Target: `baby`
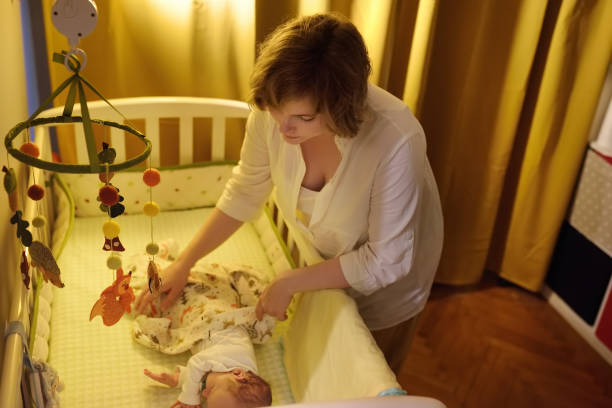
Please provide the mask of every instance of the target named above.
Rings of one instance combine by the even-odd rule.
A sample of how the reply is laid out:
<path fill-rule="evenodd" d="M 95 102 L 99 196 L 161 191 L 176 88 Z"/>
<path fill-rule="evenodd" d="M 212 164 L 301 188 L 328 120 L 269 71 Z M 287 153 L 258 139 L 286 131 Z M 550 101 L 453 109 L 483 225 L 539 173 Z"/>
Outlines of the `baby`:
<path fill-rule="evenodd" d="M 186 367 L 177 367 L 174 373 L 166 373 L 156 374 L 145 368 L 144 374 L 157 381 L 172 387 L 181 387 L 181 392 L 177 401 L 170 407 L 200 407 L 200 395 L 206 399 L 208 408 L 223 407 L 231 408 L 236 407 L 247 408 L 269 406 L 272 400 L 270 387 L 267 382 L 257 375 L 256 362 L 252 343 L 245 329 L 239 326 L 235 326 L 212 334 L 205 342 L 201 350 L 190 358 Z"/>
<path fill-rule="evenodd" d="M 147 347 L 169 354 L 177 354 L 189 350 L 193 353 L 185 367 L 177 367 L 173 373 L 156 374 L 147 369 L 143 372 L 152 379 L 172 387 L 181 387 L 181 393 L 172 407 L 200 407 L 200 396 L 206 399 L 208 407 L 253 407 L 266 406 L 271 403 L 270 386 L 258 374 L 253 343 L 263 343 L 271 337 L 276 320 L 268 316 L 258 322 L 254 310 L 257 299 L 265 284 L 265 278 L 259 271 L 247 266 L 230 266 L 200 261 L 191 269 L 188 282 L 180 296 L 168 309 L 161 311 L 154 302 L 145 310 L 145 314 L 135 317 L 132 334 L 135 341 Z M 134 289 L 149 290 L 146 274 L 150 261 L 146 255 L 135 255 L 127 267 L 132 272 Z M 173 259 L 173 250 L 169 250 L 155 260 L 161 269 Z M 170 248 L 176 245 L 163 245 Z"/>

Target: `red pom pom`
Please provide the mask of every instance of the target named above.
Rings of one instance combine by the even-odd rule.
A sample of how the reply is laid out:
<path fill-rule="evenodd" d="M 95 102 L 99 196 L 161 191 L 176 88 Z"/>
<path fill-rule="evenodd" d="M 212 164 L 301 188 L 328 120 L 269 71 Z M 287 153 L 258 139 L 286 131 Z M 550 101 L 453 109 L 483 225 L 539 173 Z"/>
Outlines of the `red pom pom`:
<path fill-rule="evenodd" d="M 155 186 L 156 185 L 160 182 L 161 176 L 159 170 L 153 168 L 149 168 L 143 172 L 143 180 L 145 184 L 151 187 Z"/>
<path fill-rule="evenodd" d="M 103 173 L 99 173 L 99 177 L 100 181 L 106 183 L 110 181 L 113 177 L 114 176 L 114 172 L 109 172 L 108 175 L 108 179 L 106 174 L 105 172 Z"/>
<path fill-rule="evenodd" d="M 40 150 L 39 150 L 38 146 L 31 142 L 26 142 L 21 146 L 19 150 L 25 154 L 29 155 L 33 157 L 38 158 L 40 154 Z"/>
<path fill-rule="evenodd" d="M 119 196 L 118 192 L 116 188 L 110 185 L 107 185 L 100 188 L 99 192 L 99 196 L 100 200 L 104 205 L 111 206 L 115 204 L 119 201 Z"/>
<path fill-rule="evenodd" d="M 32 200 L 37 201 L 43 198 L 45 193 L 45 191 L 43 187 L 39 185 L 35 184 L 34 184 L 28 188 L 27 194 Z"/>

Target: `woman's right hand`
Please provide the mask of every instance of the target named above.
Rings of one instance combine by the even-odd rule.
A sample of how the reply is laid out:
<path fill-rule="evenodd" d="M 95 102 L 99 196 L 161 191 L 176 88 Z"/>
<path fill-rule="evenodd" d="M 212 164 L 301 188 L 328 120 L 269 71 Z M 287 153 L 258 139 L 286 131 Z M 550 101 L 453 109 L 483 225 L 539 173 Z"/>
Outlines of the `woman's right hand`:
<path fill-rule="evenodd" d="M 161 311 L 165 310 L 172 305 L 175 300 L 180 294 L 187 282 L 190 268 L 182 264 L 178 261 L 177 260 L 161 271 L 160 275 L 161 279 L 161 287 L 158 294 L 153 294 L 145 287 L 136 300 L 135 309 L 137 314 L 142 314 L 146 308 L 155 298 L 163 293 L 165 295 L 161 304 Z"/>

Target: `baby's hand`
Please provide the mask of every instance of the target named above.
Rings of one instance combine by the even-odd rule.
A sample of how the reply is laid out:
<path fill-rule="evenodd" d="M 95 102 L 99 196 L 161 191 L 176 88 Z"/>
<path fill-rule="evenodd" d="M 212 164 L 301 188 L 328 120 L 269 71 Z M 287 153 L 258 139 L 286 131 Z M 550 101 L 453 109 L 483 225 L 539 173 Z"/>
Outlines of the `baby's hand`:
<path fill-rule="evenodd" d="M 177 400 L 175 403 L 170 406 L 170 408 L 199 408 L 202 406 L 200 405 L 191 405 L 183 403 Z"/>
<path fill-rule="evenodd" d="M 171 387 L 175 387 L 178 385 L 179 375 L 179 369 L 177 368 L 174 373 L 164 373 L 156 374 L 147 369 L 144 369 L 144 374 L 154 380 L 158 382 L 162 383 Z"/>

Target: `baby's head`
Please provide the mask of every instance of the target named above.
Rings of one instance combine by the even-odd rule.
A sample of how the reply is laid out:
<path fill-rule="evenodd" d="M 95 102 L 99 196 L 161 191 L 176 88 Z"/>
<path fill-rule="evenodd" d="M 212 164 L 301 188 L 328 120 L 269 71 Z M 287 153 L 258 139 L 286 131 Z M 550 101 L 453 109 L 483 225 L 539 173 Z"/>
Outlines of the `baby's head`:
<path fill-rule="evenodd" d="M 206 382 L 206 386 L 202 392 L 202 396 L 207 399 L 207 408 L 225 407 L 230 408 L 251 408 L 269 406 L 272 400 L 270 387 L 268 383 L 253 372 L 237 368 L 227 372 L 213 372 L 209 374 Z"/>

